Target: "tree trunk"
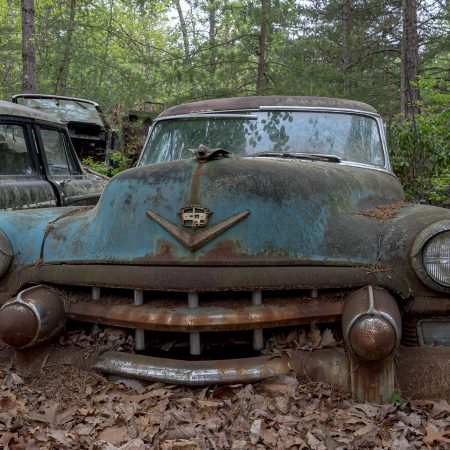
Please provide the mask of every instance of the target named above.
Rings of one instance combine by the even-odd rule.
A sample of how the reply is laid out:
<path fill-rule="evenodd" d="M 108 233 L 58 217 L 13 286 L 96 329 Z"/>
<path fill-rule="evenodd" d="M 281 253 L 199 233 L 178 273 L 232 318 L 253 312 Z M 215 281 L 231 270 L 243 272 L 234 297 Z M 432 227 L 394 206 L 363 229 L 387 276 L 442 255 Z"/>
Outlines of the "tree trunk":
<path fill-rule="evenodd" d="M 258 64 L 258 68 L 256 88 L 256 95 L 262 95 L 267 83 L 266 72 L 266 43 L 267 39 L 268 19 L 268 13 L 270 5 L 270 0 L 261 0 L 261 21 L 259 39 Z"/>
<path fill-rule="evenodd" d="M 345 96 L 349 96 L 350 92 L 350 86 L 348 77 L 349 63 L 349 47 L 351 38 L 350 23 L 350 0 L 342 0 L 342 54 L 342 67 L 343 87 L 343 91 Z"/>
<path fill-rule="evenodd" d="M 35 93 L 37 85 L 36 63 L 35 54 L 35 17 L 34 0 L 22 0 L 22 54 L 23 66 L 22 87 L 23 93 Z"/>
<path fill-rule="evenodd" d="M 144 49 L 144 63 L 143 65 L 145 77 L 147 81 L 151 80 L 150 60 L 151 58 L 151 46 L 147 39 L 148 39 L 147 35 L 149 30 L 149 22 L 146 18 L 147 14 L 146 15 L 145 0 L 140 2 L 139 6 L 140 8 L 140 13 L 142 20 L 143 35 Z"/>
<path fill-rule="evenodd" d="M 8 52 L 8 55 L 4 74 L 5 84 L 5 98 L 9 99 L 13 92 L 11 91 L 13 80 L 13 71 L 15 63 L 14 52 Z M 8 13 L 9 19 L 9 23 L 11 31 L 14 30 L 14 11 L 12 3 L 12 0 L 7 0 Z"/>
<path fill-rule="evenodd" d="M 75 23 L 76 7 L 76 0 L 71 0 L 70 5 L 70 13 L 65 46 L 63 57 L 58 72 L 57 79 L 55 85 L 54 93 L 57 94 L 65 91 L 67 84 L 67 79 L 69 64 L 70 64 L 71 54 L 72 40 Z"/>
<path fill-rule="evenodd" d="M 110 0 L 109 3 L 109 14 L 107 30 L 106 42 L 105 43 L 103 57 L 103 61 L 106 61 L 108 57 L 110 43 L 112 30 L 113 8 L 113 1 L 115 0 Z M 100 69 L 100 75 L 98 85 L 99 89 L 101 87 L 103 80 L 105 65 L 102 65 Z"/>
<path fill-rule="evenodd" d="M 208 12 L 209 18 L 209 43 L 210 51 L 209 49 L 210 54 L 209 63 L 209 71 L 211 75 L 215 75 L 216 63 L 216 47 L 215 49 L 216 41 L 215 37 L 216 29 L 216 0 L 209 0 L 208 6 L 209 10 Z"/>
<path fill-rule="evenodd" d="M 406 118 L 418 113 L 418 109 L 419 92 L 417 84 L 418 58 L 417 16 L 417 5 L 416 0 L 402 0 L 403 18 L 402 52 L 401 83 L 401 110 Z"/>
<path fill-rule="evenodd" d="M 179 18 L 182 35 L 183 39 L 184 55 L 185 64 L 190 66 L 190 53 L 188 35 L 187 28 L 182 9 L 179 0 L 175 0 L 175 3 Z"/>

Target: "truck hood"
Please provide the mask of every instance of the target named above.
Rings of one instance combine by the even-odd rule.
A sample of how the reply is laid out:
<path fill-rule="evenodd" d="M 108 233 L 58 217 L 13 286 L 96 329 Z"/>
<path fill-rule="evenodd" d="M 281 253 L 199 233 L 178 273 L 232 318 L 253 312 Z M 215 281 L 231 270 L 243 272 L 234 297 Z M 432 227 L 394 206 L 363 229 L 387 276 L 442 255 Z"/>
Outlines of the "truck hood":
<path fill-rule="evenodd" d="M 194 265 L 371 265 L 376 261 L 381 221 L 368 219 L 363 211 L 403 200 L 403 191 L 397 179 L 390 174 L 382 171 L 336 163 L 275 158 L 228 158 L 202 163 L 195 160 L 176 161 L 140 167 L 122 172 L 111 180 L 94 209 L 67 216 L 53 223 L 43 245 L 43 259 L 46 264 L 65 264 Z M 192 213 L 192 205 L 208 209 L 198 210 L 208 223 L 192 229 L 189 219 L 183 224 L 181 213 Z"/>

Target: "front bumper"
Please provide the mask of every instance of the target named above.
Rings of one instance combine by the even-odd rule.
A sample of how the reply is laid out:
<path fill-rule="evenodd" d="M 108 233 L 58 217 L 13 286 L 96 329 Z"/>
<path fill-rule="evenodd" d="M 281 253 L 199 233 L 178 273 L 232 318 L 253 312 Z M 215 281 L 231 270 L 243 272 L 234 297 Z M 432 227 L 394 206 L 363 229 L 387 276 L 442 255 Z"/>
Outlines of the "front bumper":
<path fill-rule="evenodd" d="M 382 403 L 391 401 L 391 397 L 383 398 L 386 393 L 382 385 L 384 379 L 371 376 L 361 380 L 357 371 L 353 370 L 350 357 L 343 348 L 323 349 L 312 351 L 293 351 L 288 355 L 273 357 L 263 357 L 208 361 L 184 361 L 111 351 L 98 355 L 76 347 L 69 348 L 54 344 L 45 344 L 39 347 L 6 355 L 7 350 L 3 350 L 4 355 L 3 362 L 11 358 L 17 368 L 35 373 L 43 368 L 58 365 L 70 365 L 86 370 L 95 370 L 106 373 L 153 382 L 162 382 L 190 386 L 200 386 L 256 382 L 269 377 L 287 375 L 296 376 L 303 382 L 324 382 L 339 390 L 350 391 L 355 384 L 364 385 L 364 389 L 379 393 L 371 398 L 372 402 Z M 415 348 L 400 346 L 392 369 L 395 373 L 395 391 L 401 393 L 404 398 L 413 399 L 450 399 L 450 347 L 441 347 Z M 373 363 L 367 369 L 366 374 L 378 369 L 378 363 Z"/>

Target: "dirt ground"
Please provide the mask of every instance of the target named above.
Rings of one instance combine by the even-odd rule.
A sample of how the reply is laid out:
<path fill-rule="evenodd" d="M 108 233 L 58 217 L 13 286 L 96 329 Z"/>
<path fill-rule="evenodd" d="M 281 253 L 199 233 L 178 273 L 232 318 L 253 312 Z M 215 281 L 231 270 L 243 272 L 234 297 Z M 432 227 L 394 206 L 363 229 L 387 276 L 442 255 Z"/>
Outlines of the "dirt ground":
<path fill-rule="evenodd" d="M 347 394 L 339 393 L 320 383 L 304 385 L 299 383 L 296 378 L 284 377 L 253 384 L 191 389 L 157 383 L 145 385 L 133 380 L 110 381 L 97 374 L 88 373 L 67 367 L 49 367 L 40 376 L 25 379 L 8 367 L 2 366 L 0 370 L 0 446 L 5 449 L 125 449 L 129 450 L 154 449 L 249 449 L 253 448 L 298 449 L 450 449 L 450 405 L 445 401 L 405 401 L 395 404 L 375 405 L 351 402 Z"/>

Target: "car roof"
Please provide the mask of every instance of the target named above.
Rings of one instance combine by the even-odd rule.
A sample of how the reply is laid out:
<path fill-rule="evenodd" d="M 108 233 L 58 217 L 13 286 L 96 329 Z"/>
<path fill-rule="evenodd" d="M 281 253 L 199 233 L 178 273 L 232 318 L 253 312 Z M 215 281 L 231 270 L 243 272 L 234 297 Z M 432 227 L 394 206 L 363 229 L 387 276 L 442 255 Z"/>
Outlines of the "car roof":
<path fill-rule="evenodd" d="M 63 125 L 63 122 L 53 116 L 38 110 L 37 109 L 24 106 L 10 102 L 0 100 L 0 115 L 6 115 L 27 118 L 35 119 L 48 122 L 54 123 L 59 125 Z"/>
<path fill-rule="evenodd" d="M 261 107 L 284 107 L 325 108 L 350 110 L 373 113 L 378 113 L 372 106 L 358 101 L 324 97 L 298 96 L 255 96 L 251 97 L 238 97 L 207 100 L 183 104 L 169 108 L 162 112 L 159 117 L 173 116 L 211 111 L 227 111 L 253 109 L 258 109 Z"/>
<path fill-rule="evenodd" d="M 57 99 L 73 101 L 88 103 L 93 105 L 97 107 L 100 106 L 95 102 L 90 100 L 72 97 L 63 96 L 46 94 L 17 94 L 12 96 L 13 99 L 18 98 L 36 98 L 53 99 Z"/>

